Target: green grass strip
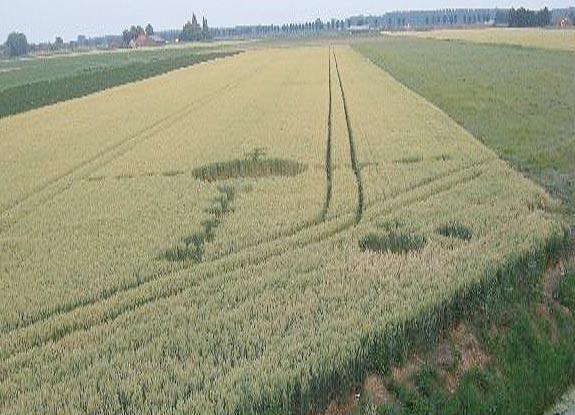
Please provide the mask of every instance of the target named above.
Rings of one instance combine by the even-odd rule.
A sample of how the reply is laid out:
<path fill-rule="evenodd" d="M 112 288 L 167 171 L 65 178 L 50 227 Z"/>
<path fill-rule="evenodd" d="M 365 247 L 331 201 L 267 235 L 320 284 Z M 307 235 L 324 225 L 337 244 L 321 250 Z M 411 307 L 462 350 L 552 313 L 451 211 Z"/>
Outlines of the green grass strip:
<path fill-rule="evenodd" d="M 238 52 L 214 52 L 212 53 L 192 54 L 144 63 L 138 62 L 115 68 L 100 68 L 57 79 L 40 81 L 14 87 L 0 92 L 0 118 L 20 113 L 45 106 L 84 96 L 113 87 L 142 80 L 178 69 L 187 67 L 204 62 L 233 55 Z"/>

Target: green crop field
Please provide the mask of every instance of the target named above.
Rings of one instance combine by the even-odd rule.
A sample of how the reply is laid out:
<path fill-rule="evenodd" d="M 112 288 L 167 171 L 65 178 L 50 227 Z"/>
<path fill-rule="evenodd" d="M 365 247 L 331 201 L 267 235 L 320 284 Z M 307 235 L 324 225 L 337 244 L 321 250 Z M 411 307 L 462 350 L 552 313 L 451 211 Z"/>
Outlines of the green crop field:
<path fill-rule="evenodd" d="M 0 59 L 0 92 L 6 89 L 42 81 L 49 81 L 67 77 L 87 72 L 120 67 L 136 64 L 144 64 L 156 61 L 178 58 L 198 53 L 224 49 L 236 49 L 233 43 L 229 44 L 213 42 L 198 46 L 190 46 L 155 48 L 149 48 L 130 50 L 123 49 L 111 52 L 88 52 L 65 55 L 41 56 L 35 56 L 16 59 Z"/>
<path fill-rule="evenodd" d="M 296 46 L 276 48 L 266 46 L 0 120 L 0 414 L 143 413 L 188 414 L 307 414 L 321 410 L 371 373 L 385 371 L 412 347 L 434 341 L 449 323 L 478 309 L 487 314 L 501 287 L 536 285 L 548 262 L 557 256 L 566 239 L 566 229 L 556 213 L 561 203 L 518 172 L 446 114 L 349 46 Z M 369 43 L 356 48 L 372 58 L 385 47 Z"/>
<path fill-rule="evenodd" d="M 207 47 L 193 49 L 185 47 L 173 48 L 153 50 L 120 51 L 104 53 L 90 53 L 67 56 L 55 56 L 44 58 L 26 58 L 14 61 L 0 61 L 0 118 L 83 96 L 113 87 L 159 75 L 167 72 L 238 53 L 232 50 L 213 50 Z"/>

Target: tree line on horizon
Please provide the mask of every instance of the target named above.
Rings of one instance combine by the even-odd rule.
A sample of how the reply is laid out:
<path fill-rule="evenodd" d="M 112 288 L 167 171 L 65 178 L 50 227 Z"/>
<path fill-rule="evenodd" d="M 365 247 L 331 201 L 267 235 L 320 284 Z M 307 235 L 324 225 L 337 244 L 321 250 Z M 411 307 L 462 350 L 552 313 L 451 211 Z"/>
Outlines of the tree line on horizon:
<path fill-rule="evenodd" d="M 364 20 L 363 16 L 345 19 L 331 19 L 324 23 L 321 19 L 303 23 L 294 23 L 279 25 L 256 25 L 209 29 L 207 18 L 203 17 L 201 26 L 194 12 L 191 19 L 184 24 L 181 31 L 166 31 L 161 33 L 169 35 L 168 41 L 188 42 L 199 41 L 206 41 L 218 37 L 276 35 L 286 35 L 313 33 L 323 31 L 337 31 L 346 30 L 355 25 L 361 26 L 365 24 L 371 26 L 372 20 Z M 495 24 L 504 24 L 510 27 L 544 27 L 552 24 L 552 12 L 546 7 L 538 12 L 521 7 L 517 9 L 499 10 L 495 19 Z M 0 55 L 15 57 L 25 55 L 31 51 L 55 51 L 64 49 L 65 43 L 61 37 L 57 37 L 54 43 L 29 44 L 24 33 L 11 32 L 4 44 L 0 44 Z M 149 24 L 144 28 L 139 25 L 124 30 L 121 36 L 107 36 L 97 39 L 105 39 L 106 45 L 115 44 L 127 47 L 141 35 L 151 36 L 155 34 L 154 28 Z M 422 22 L 423 26 L 454 24 L 474 24 L 488 22 L 484 16 L 476 15 L 464 16 L 459 22 L 457 16 L 444 14 L 442 18 L 434 15 L 432 19 L 426 17 Z M 89 43 L 85 36 L 78 36 L 78 42 L 70 42 L 71 47 L 80 46 L 99 46 L 97 42 Z M 375 17 L 375 27 L 393 26 L 391 18 L 386 20 Z M 398 27 L 405 26 L 409 23 L 405 16 L 396 18 Z M 575 12 L 571 12 L 568 17 L 575 25 Z M 418 12 L 405 12 L 404 14 L 412 14 Z"/>
<path fill-rule="evenodd" d="M 517 9 L 481 8 L 452 8 L 433 10 L 396 11 L 377 16 L 365 16 L 361 15 L 350 17 L 351 25 L 360 26 L 368 26 L 372 28 L 393 30 L 394 29 L 423 28 L 450 26 L 489 25 L 515 27 L 541 27 L 553 24 L 553 14 L 547 7 L 539 11 L 529 10 L 522 7 Z M 568 10 L 559 9 L 571 23 L 575 22 L 575 9 Z"/>
<path fill-rule="evenodd" d="M 508 15 L 508 27 L 544 27 L 550 25 L 552 19 L 551 12 L 547 7 L 537 12 L 522 7 L 517 9 L 513 8 L 510 9 Z"/>

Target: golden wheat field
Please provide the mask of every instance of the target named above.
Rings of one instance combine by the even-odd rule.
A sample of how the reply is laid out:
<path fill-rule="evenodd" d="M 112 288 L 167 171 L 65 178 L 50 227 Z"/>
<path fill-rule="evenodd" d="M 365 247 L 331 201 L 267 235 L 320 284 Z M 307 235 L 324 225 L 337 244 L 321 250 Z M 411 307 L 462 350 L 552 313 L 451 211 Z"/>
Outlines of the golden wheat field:
<path fill-rule="evenodd" d="M 411 32 L 407 35 L 428 38 L 446 40 L 459 40 L 480 43 L 490 43 L 516 45 L 526 47 L 532 47 L 556 50 L 575 51 L 575 30 L 544 29 L 524 28 L 486 28 L 482 29 L 436 30 L 425 32 Z"/>
<path fill-rule="evenodd" d="M 132 413 L 195 414 L 262 413 L 306 413 L 322 405 L 317 396 L 328 397 L 368 371 L 374 349 L 393 343 L 407 328 L 423 335 L 434 329 L 438 316 L 459 312 L 459 301 L 485 289 L 504 271 L 544 249 L 562 230 L 546 211 L 552 202 L 544 191 L 513 171 L 449 117 L 346 46 L 261 48 L 38 110 L 0 120 L 0 292 L 0 413 L 21 414 Z"/>

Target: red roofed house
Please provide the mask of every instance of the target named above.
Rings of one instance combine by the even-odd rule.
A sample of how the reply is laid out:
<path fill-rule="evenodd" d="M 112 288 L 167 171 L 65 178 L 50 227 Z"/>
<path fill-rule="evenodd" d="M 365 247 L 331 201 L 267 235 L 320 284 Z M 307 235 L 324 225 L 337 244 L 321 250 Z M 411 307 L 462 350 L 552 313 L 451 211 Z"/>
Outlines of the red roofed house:
<path fill-rule="evenodd" d="M 133 48 L 145 47 L 160 46 L 165 45 L 166 41 L 160 37 L 156 35 L 146 36 L 144 33 L 132 41 L 130 46 Z"/>

